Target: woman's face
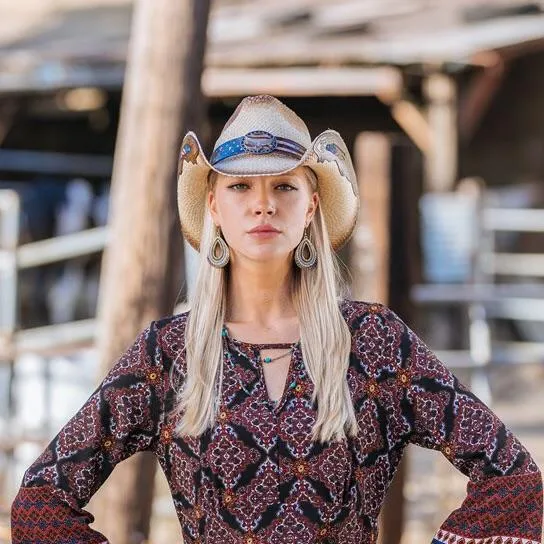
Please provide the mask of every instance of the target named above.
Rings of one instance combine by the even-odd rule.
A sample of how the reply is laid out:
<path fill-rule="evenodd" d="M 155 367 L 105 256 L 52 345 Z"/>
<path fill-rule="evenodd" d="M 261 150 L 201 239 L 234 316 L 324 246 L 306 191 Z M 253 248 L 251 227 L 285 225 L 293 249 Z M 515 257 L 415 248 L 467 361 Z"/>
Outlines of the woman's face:
<path fill-rule="evenodd" d="M 224 237 L 234 255 L 257 261 L 267 261 L 286 258 L 294 249 L 302 238 L 304 230 L 311 220 L 318 206 L 318 194 L 312 190 L 301 166 L 286 175 L 236 178 L 219 174 L 213 190 L 208 193 L 208 204 L 214 223 L 221 228 Z"/>

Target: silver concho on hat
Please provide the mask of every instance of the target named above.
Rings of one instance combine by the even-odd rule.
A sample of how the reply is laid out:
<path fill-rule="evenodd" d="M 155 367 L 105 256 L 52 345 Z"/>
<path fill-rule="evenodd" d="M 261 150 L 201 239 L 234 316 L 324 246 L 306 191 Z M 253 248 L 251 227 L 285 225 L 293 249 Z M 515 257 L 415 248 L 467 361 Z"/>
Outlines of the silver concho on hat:
<path fill-rule="evenodd" d="M 274 152 L 277 147 L 277 140 L 275 136 L 265 131 L 258 130 L 247 133 L 243 138 L 241 144 L 242 149 L 247 153 L 256 154 L 268 154 Z"/>

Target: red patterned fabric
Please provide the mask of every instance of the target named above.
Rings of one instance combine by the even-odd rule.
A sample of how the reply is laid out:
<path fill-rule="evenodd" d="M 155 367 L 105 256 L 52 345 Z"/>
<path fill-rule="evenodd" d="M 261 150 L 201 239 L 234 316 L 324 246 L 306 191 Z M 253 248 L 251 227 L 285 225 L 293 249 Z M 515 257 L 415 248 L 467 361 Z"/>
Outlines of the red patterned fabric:
<path fill-rule="evenodd" d="M 179 439 L 173 436 L 174 420 L 171 414 L 175 393 L 170 381 L 171 367 L 184 378 L 184 332 L 188 313 L 152 323 L 109 373 L 95 393 L 28 470 L 12 508 L 13 544 L 65 544 L 105 542 L 104 537 L 88 527 L 93 518 L 82 509 L 117 464 L 136 451 L 149 450 L 155 452 L 170 484 L 185 543 L 302 544 L 370 544 L 376 542 L 378 513 L 403 451 L 409 441 L 441 452 L 470 479 L 466 501 L 446 520 L 435 536 L 434 543 L 462 544 L 535 544 L 540 542 L 542 518 L 542 480 L 538 469 L 525 449 L 488 408 L 473 396 L 394 313 L 383 306 L 347 301 L 342 304 L 342 312 L 352 332 L 352 350 L 347 378 L 360 430 L 356 438 L 323 444 L 312 442 L 311 433 L 317 410 L 311 399 L 313 387 L 303 363 L 300 345 L 295 346 L 283 397 L 275 407 L 269 404 L 257 346 L 227 338 L 222 401 L 216 425 L 198 438 Z"/>

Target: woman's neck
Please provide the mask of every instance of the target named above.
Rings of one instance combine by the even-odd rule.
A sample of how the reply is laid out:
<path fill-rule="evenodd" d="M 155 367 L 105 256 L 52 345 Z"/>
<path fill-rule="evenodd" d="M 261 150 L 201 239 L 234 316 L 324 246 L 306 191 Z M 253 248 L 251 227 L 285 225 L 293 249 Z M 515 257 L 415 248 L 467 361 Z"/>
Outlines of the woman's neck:
<path fill-rule="evenodd" d="M 272 263 L 243 263 L 231 262 L 228 286 L 227 321 L 242 323 L 247 322 L 266 327 L 280 319 L 291 319 L 297 316 L 291 297 L 290 285 L 292 272 L 289 264 L 284 262 Z"/>

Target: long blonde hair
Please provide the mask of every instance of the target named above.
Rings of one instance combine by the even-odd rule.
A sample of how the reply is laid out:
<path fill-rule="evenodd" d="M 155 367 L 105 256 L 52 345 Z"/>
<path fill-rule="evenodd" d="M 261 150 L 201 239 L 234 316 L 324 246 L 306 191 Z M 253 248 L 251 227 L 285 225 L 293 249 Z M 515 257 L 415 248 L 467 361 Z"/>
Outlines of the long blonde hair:
<path fill-rule="evenodd" d="M 351 334 L 338 306 L 345 289 L 338 263 L 331 246 L 321 208 L 319 205 L 310 226 L 310 237 L 317 250 L 317 265 L 310 269 L 299 269 L 294 266 L 292 289 L 293 303 L 299 318 L 302 355 L 307 372 L 314 385 L 313 402 L 317 401 L 317 416 L 313 429 L 313 439 L 325 442 L 356 435 L 358 428 L 352 401 L 346 378 L 351 345 Z M 185 332 L 185 357 L 187 370 L 183 386 L 177 395 L 176 412 L 181 416 L 176 431 L 181 436 L 198 436 L 214 425 L 220 402 L 223 371 L 223 346 L 221 333 L 226 314 L 227 288 L 227 269 L 217 269 L 207 262 L 207 252 L 212 243 L 215 231 L 211 215 L 207 211 L 200 246 L 200 264 Z M 317 185 L 317 178 L 310 168 L 304 166 L 304 171 L 313 190 Z M 216 177 L 212 175 L 209 182 L 212 189 Z"/>

